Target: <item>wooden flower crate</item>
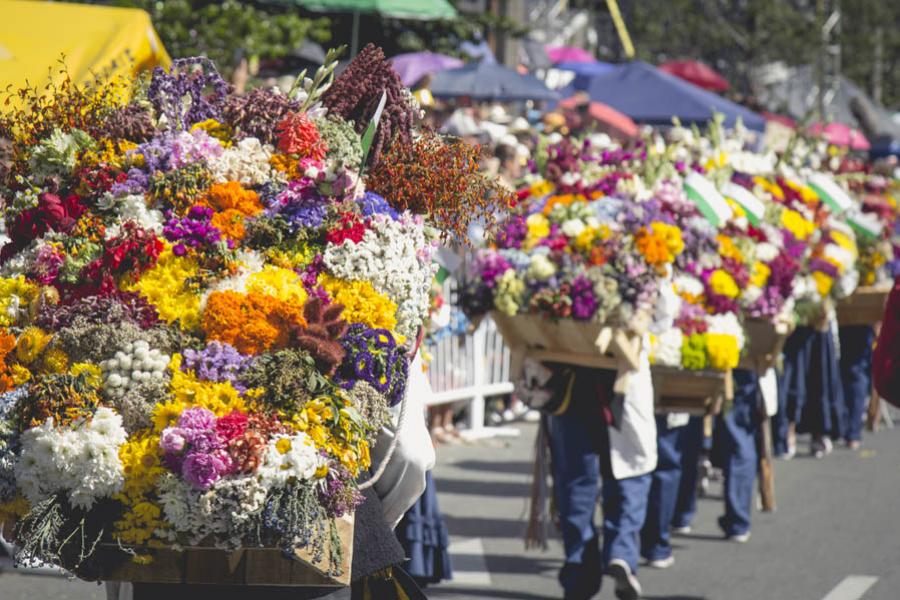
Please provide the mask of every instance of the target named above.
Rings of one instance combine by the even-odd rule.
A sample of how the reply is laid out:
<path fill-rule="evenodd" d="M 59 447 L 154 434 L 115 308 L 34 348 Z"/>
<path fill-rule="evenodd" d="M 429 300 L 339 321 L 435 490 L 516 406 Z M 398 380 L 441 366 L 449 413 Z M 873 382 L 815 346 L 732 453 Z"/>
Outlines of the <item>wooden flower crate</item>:
<path fill-rule="evenodd" d="M 879 287 L 869 286 L 861 286 L 849 297 L 838 301 L 836 308 L 839 325 L 874 325 L 882 320 L 887 299 L 891 290 L 891 285 Z"/>
<path fill-rule="evenodd" d="M 317 563 L 304 547 L 295 551 L 296 558 L 286 558 L 279 549 L 246 547 L 232 552 L 215 548 L 191 547 L 180 550 L 169 548 L 148 550 L 154 561 L 147 565 L 137 564 L 115 544 L 101 544 L 97 550 L 101 572 L 98 581 L 126 581 L 135 583 L 245 585 L 249 586 L 344 587 L 350 585 L 354 521 L 353 516 L 348 515 L 337 520 L 338 535 L 343 547 L 343 562 L 340 576 L 331 576 L 328 571 L 328 548 L 330 543 L 327 539 L 323 560 Z"/>
<path fill-rule="evenodd" d="M 638 368 L 641 348 L 641 335 L 596 323 L 571 319 L 552 320 L 538 315 L 519 315 L 511 316 L 494 311 L 490 314 L 511 352 L 510 377 L 515 380 L 519 376 L 524 358 L 531 358 L 538 361 L 551 362 L 596 368 L 617 369 L 621 366 L 632 370 Z"/>
<path fill-rule="evenodd" d="M 792 330 L 791 326 L 784 322 L 774 322 L 762 319 L 750 319 L 744 322 L 744 326 L 746 337 L 745 350 L 740 362 L 740 368 L 754 370 L 758 372 L 762 372 L 775 365 Z"/>
<path fill-rule="evenodd" d="M 708 370 L 694 371 L 671 367 L 653 366 L 651 370 L 653 381 L 656 412 L 686 412 L 694 414 L 714 414 L 719 412 L 723 401 L 733 399 L 733 383 L 731 371 L 718 371 Z"/>

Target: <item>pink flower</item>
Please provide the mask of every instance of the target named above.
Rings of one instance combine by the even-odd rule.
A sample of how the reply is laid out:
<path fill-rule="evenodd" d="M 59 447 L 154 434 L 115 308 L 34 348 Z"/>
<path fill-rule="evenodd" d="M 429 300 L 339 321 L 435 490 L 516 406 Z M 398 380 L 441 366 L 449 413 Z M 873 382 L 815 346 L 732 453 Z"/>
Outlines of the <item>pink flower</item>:
<path fill-rule="evenodd" d="M 208 489 L 224 475 L 228 474 L 232 467 L 232 461 L 226 452 L 220 450 L 210 453 L 190 452 L 182 464 L 182 475 L 185 481 L 199 489 Z"/>
<path fill-rule="evenodd" d="M 195 430 L 214 430 L 216 421 L 215 414 L 205 408 L 199 407 L 193 407 L 184 410 L 180 416 L 178 424 L 180 428 Z"/>
<path fill-rule="evenodd" d="M 179 453 L 185 448 L 186 442 L 183 430 L 177 427 L 168 427 L 162 432 L 159 445 L 162 450 L 168 454 L 175 453 Z"/>
<path fill-rule="evenodd" d="M 220 439 L 226 444 L 233 439 L 242 436 L 246 430 L 248 419 L 247 415 L 236 410 L 216 420 L 216 430 Z"/>

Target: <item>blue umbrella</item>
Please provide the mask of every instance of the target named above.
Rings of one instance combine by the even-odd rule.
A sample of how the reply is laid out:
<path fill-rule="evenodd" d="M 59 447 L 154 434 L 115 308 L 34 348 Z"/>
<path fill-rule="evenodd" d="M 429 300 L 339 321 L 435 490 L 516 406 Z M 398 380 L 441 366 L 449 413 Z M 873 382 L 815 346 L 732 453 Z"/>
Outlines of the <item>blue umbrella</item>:
<path fill-rule="evenodd" d="M 607 104 L 627 115 L 637 122 L 655 125 L 670 125 L 673 117 L 677 117 L 685 124 L 696 123 L 701 124 L 710 121 L 715 113 L 724 114 L 726 126 L 733 126 L 739 116 L 748 129 L 760 131 L 765 130 L 765 121 L 762 116 L 744 107 L 691 84 L 641 61 L 635 61 L 619 67 L 609 73 L 592 78 L 586 90 L 591 99 Z"/>
<path fill-rule="evenodd" d="M 565 87 L 568 93 L 563 95 L 570 95 L 574 92 L 587 90 L 591 81 L 594 77 L 605 75 L 616 69 L 619 65 L 603 62 L 594 61 L 596 62 L 563 62 L 555 66 L 556 69 L 568 71 L 575 74 L 574 79 Z"/>
<path fill-rule="evenodd" d="M 478 100 L 505 101 L 532 100 L 555 100 L 559 98 L 558 94 L 547 88 L 545 84 L 531 75 L 525 75 L 496 63 L 480 62 L 466 65 L 460 68 L 443 71 L 435 75 L 430 90 L 434 97 L 468 97 Z"/>

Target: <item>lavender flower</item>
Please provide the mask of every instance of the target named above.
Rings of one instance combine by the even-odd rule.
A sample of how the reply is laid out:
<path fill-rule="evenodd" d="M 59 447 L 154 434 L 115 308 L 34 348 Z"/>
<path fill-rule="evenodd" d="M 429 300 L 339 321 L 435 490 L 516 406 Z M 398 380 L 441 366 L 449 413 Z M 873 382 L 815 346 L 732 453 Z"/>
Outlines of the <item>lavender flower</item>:
<path fill-rule="evenodd" d="M 356 200 L 364 216 L 371 216 L 377 214 L 383 214 L 387 215 L 393 220 L 397 220 L 399 216 L 396 210 L 391 207 L 383 197 L 373 192 L 367 192 L 360 198 Z"/>
<path fill-rule="evenodd" d="M 249 364 L 251 358 L 241 354 L 231 345 L 218 341 L 210 341 L 203 350 L 186 349 L 183 353 L 182 371 L 193 370 L 198 378 L 209 381 L 220 382 L 229 381 L 241 394 L 247 390 L 246 386 L 240 382 L 240 377 Z"/>
<path fill-rule="evenodd" d="M 165 116 L 171 127 L 184 130 L 193 124 L 207 119 L 220 117 L 221 109 L 229 90 L 228 84 L 221 78 L 212 61 L 204 57 L 175 59 L 168 73 L 160 67 L 155 68 L 148 92 L 148 97 L 156 113 Z M 211 87 L 210 94 L 203 93 Z"/>
<path fill-rule="evenodd" d="M 221 231 L 210 224 L 213 214 L 213 210 L 207 206 L 196 205 L 191 207 L 186 216 L 178 219 L 170 210 L 166 214 L 167 220 L 162 231 L 167 240 L 176 243 L 173 248 L 173 253 L 177 256 L 183 256 L 188 248 L 195 249 L 212 246 L 218 243 L 221 238 Z"/>
<path fill-rule="evenodd" d="M 316 228 L 321 227 L 327 213 L 328 201 L 320 195 L 313 181 L 307 178 L 289 182 L 286 188 L 278 194 L 265 211 L 266 216 L 273 217 L 277 215 L 281 216 L 289 226 L 291 232 L 295 233 L 301 229 Z"/>

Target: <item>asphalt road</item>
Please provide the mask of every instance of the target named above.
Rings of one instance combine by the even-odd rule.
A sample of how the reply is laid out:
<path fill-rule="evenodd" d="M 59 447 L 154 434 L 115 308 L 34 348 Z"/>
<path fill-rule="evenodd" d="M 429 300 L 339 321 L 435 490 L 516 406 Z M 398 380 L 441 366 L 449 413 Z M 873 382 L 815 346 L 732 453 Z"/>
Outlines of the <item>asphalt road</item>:
<path fill-rule="evenodd" d="M 800 458 L 776 464 L 776 483 L 779 507 L 775 514 L 755 514 L 752 539 L 746 546 L 722 541 L 714 520 L 722 511 L 719 487 L 714 483 L 710 497 L 701 500 L 693 535 L 676 539 L 676 565 L 667 571 L 640 570 L 639 575 L 648 600 L 897 600 L 900 596 L 900 471 L 900 429 L 867 435 L 863 451 L 856 453 L 841 449 L 823 460 Z M 455 581 L 429 588 L 429 597 L 441 600 L 482 599 L 544 600 L 562 597 L 555 579 L 563 553 L 558 539 L 553 539 L 547 552 L 525 551 L 522 541 L 529 489 L 534 425 L 522 425 L 520 437 L 487 440 L 469 445 L 441 446 L 436 474 L 440 501 L 451 531 Z M 4 567 L 0 572 L 0 600 L 86 600 L 106 597 L 96 585 L 50 576 L 27 575 Z M 608 581 L 598 598 L 614 598 Z"/>

